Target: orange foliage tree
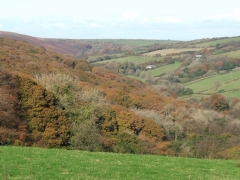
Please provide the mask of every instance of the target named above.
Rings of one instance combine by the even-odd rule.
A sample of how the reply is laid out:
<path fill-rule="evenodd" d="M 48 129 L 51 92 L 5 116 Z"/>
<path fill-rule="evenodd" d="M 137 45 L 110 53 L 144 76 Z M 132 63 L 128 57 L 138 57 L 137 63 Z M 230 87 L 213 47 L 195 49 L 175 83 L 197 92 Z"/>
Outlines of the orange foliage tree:
<path fill-rule="evenodd" d="M 165 151 L 168 144 L 165 144 L 164 140 L 165 138 L 164 130 L 155 122 L 149 119 L 143 118 L 137 115 L 133 112 L 121 106 L 117 105 L 114 105 L 110 107 L 105 107 L 105 109 L 101 109 L 97 114 L 98 119 L 99 119 L 98 123 L 100 127 L 102 132 L 105 136 L 105 140 L 108 142 L 103 142 L 103 144 L 107 144 L 107 150 L 111 146 L 115 151 L 120 152 L 125 152 L 125 151 L 130 153 L 135 152 L 147 152 L 144 148 L 148 147 L 148 153 L 159 154 L 163 154 Z M 111 140 L 108 138 L 110 137 L 114 138 Z M 143 146 L 141 145 L 146 144 Z"/>
<path fill-rule="evenodd" d="M 26 121 L 20 118 L 18 114 L 19 113 L 18 104 L 18 96 L 16 88 L 14 79 L 11 73 L 8 72 L 2 69 L 0 69 L 0 95 L 1 93 L 0 100 L 0 144 L 8 144 L 23 145 L 27 145 L 27 137 L 26 139 L 27 134 Z"/>
<path fill-rule="evenodd" d="M 32 141 L 32 143 L 38 146 L 51 147 L 56 147 L 65 146 L 68 144 L 69 134 L 69 124 L 65 114 L 65 111 L 57 108 L 56 105 L 56 99 L 53 94 L 49 92 L 41 86 L 29 78 L 25 76 L 19 75 L 21 76 L 16 76 L 17 81 L 19 84 L 19 96 L 20 102 L 21 116 L 27 120 L 28 124 L 29 137 Z"/>

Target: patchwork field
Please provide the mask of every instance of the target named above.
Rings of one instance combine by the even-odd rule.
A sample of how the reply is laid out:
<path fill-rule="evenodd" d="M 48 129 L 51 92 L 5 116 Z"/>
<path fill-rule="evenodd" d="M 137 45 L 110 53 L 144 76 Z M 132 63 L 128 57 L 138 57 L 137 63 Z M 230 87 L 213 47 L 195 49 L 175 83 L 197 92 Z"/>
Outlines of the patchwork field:
<path fill-rule="evenodd" d="M 176 53 L 187 52 L 194 51 L 198 51 L 202 49 L 203 48 L 183 48 L 179 49 L 165 49 L 154 51 L 147 53 L 141 54 L 144 56 L 149 56 L 151 57 L 156 55 L 157 54 L 162 54 L 160 55 L 165 56 L 169 54 Z"/>
<path fill-rule="evenodd" d="M 240 72 L 239 70 L 237 71 L 232 71 L 225 74 L 212 76 L 211 77 L 203 78 L 185 84 L 185 87 L 190 88 L 195 92 L 193 93 L 200 93 L 203 95 L 207 95 L 218 92 L 229 97 L 236 97 L 240 98 Z M 216 90 L 215 85 L 216 82 L 220 82 L 220 85 Z"/>
<path fill-rule="evenodd" d="M 240 50 L 236 50 L 238 51 L 233 51 L 224 53 L 216 54 L 218 55 L 214 55 L 212 56 L 219 57 L 223 57 L 236 58 L 240 58 Z"/>
<path fill-rule="evenodd" d="M 190 179 L 194 180 L 203 179 L 214 179 L 235 180 L 239 179 L 240 164 L 238 161 L 228 160 L 217 160 L 203 159 L 185 158 L 161 156 L 147 155 L 118 154 L 110 153 L 95 153 L 79 151 L 54 149 L 48 149 L 28 147 L 14 147 L 0 146 L 0 152 L 1 156 L 0 161 L 0 175 L 1 179 L 53 179 L 93 179 L 97 180 L 104 179 L 124 179 L 133 180 L 160 179 L 165 180 L 174 179 L 183 180 Z"/>

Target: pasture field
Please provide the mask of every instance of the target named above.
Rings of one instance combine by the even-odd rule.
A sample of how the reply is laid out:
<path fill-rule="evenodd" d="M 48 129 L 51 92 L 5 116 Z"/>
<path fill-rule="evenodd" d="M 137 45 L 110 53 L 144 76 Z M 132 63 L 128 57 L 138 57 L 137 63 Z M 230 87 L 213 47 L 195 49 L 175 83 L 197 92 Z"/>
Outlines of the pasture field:
<path fill-rule="evenodd" d="M 220 75 L 212 76 L 208 78 L 204 78 L 184 84 L 186 88 L 191 88 L 194 92 L 195 93 L 210 94 L 218 92 L 229 97 L 236 97 L 240 98 L 240 71 L 231 71 L 231 72 L 224 74 Z M 214 88 L 215 82 L 216 82 L 219 81 L 221 85 L 216 91 Z"/>
<path fill-rule="evenodd" d="M 229 97 L 236 97 L 240 98 L 240 89 L 236 90 L 220 93 L 224 96 Z"/>
<path fill-rule="evenodd" d="M 166 73 L 174 70 L 180 67 L 181 66 L 181 62 L 177 61 L 173 64 L 172 64 L 167 65 L 154 69 L 146 71 L 143 71 L 144 74 L 149 75 L 152 77 L 160 75 L 164 73 Z M 129 75 L 126 77 L 137 79 L 144 82 L 146 80 L 143 78 L 131 75 Z"/>
<path fill-rule="evenodd" d="M 157 54 L 161 54 L 162 56 L 166 56 L 167 54 L 178 53 L 185 52 L 194 51 L 198 51 L 202 49 L 203 48 L 182 48 L 178 49 L 165 49 L 154 51 L 147 53 L 141 54 L 144 56 L 149 56 L 151 57 L 156 55 Z"/>
<path fill-rule="evenodd" d="M 231 83 L 224 84 L 219 87 L 217 91 L 219 93 L 220 93 L 225 96 L 228 97 L 236 97 L 240 98 L 240 79 L 238 79 L 238 80 L 230 82 Z M 209 90 L 204 92 L 205 94 L 209 94 L 216 93 L 216 91 L 213 90 L 215 89 L 211 89 Z"/>
<path fill-rule="evenodd" d="M 196 44 L 196 47 L 205 47 L 216 46 L 216 44 L 226 43 L 232 41 L 240 41 L 240 37 L 230 37 L 232 38 L 221 39 L 207 42 Z"/>
<path fill-rule="evenodd" d="M 173 44 L 180 41 L 175 40 L 153 40 L 149 39 L 151 40 L 145 39 L 83 39 L 83 41 L 92 42 L 109 43 L 124 45 L 134 46 L 138 47 L 143 46 L 148 46 L 153 45 L 157 43 L 158 44 Z"/>
<path fill-rule="evenodd" d="M 201 98 L 206 96 L 206 97 L 210 95 L 198 94 L 192 94 L 190 95 L 180 96 L 179 99 L 186 100 L 188 100 L 192 98 L 197 99 L 201 99 Z"/>
<path fill-rule="evenodd" d="M 219 92 L 230 91 L 234 90 L 235 89 L 240 89 L 240 79 L 233 81 L 228 83 L 222 84 L 218 89 Z M 212 93 L 216 92 L 212 89 L 211 89 L 207 91 L 205 92 L 207 93 Z"/>
<path fill-rule="evenodd" d="M 169 64 L 155 69 L 146 71 L 145 74 L 148 74 L 152 77 L 160 75 L 164 73 L 166 73 L 174 70 L 180 67 L 182 63 L 178 61 L 177 61 L 173 64 Z"/>
<path fill-rule="evenodd" d="M 127 75 L 127 77 L 133 79 L 137 79 L 143 82 L 145 81 L 145 79 L 140 77 L 131 75 Z"/>
<path fill-rule="evenodd" d="M 228 160 L 219 160 L 203 159 L 187 158 L 147 155 L 119 154 L 98 152 L 94 153 L 81 151 L 54 149 L 47 149 L 31 147 L 22 147 L 0 146 L 0 151 L 1 155 L 0 162 L 0 175 L 1 179 L 32 179 L 30 180 L 37 179 L 67 179 L 71 180 L 82 179 L 100 180 L 111 179 L 118 180 L 122 179 L 135 180 L 157 179 L 166 180 L 172 179 L 185 180 L 215 179 L 222 180 L 235 180 L 239 179 L 240 171 L 240 161 Z"/>
<path fill-rule="evenodd" d="M 227 53 L 222 53 L 215 55 L 212 56 L 216 57 L 223 57 L 236 58 L 240 58 L 240 50 L 235 50 L 237 51 L 225 52 Z"/>
<path fill-rule="evenodd" d="M 154 57 L 138 56 L 127 56 L 129 57 L 125 57 L 114 59 L 102 61 L 100 61 L 92 64 L 97 64 L 99 63 L 104 64 L 115 61 L 116 62 L 122 62 L 120 63 L 125 62 L 140 63 L 146 62 L 154 60 L 162 60 L 162 57 L 152 58 Z"/>

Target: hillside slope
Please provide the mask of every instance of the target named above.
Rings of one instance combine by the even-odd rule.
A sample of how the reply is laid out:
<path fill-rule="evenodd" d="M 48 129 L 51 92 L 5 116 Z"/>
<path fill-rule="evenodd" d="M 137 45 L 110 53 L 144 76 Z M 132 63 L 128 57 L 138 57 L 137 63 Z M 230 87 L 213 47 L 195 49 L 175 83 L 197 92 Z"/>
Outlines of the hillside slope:
<path fill-rule="evenodd" d="M 139 81 L 128 79 L 99 67 L 94 67 L 83 61 L 78 61 L 66 56 L 57 54 L 42 47 L 33 46 L 25 42 L 4 38 L 0 38 L 1 48 L 0 54 L 1 66 L 1 77 L 2 81 L 1 90 L 5 96 L 1 99 L 1 106 L 4 107 L 7 99 L 12 100 L 8 103 L 9 108 L 5 109 L 1 109 L 1 125 L 2 129 L 1 134 L 1 144 L 14 144 L 31 145 L 35 144 L 39 146 L 54 147 L 66 146 L 71 145 L 81 149 L 85 146 L 91 150 L 101 149 L 124 152 L 126 151 L 143 153 L 147 151 L 151 153 L 164 153 L 165 136 L 163 128 L 152 120 L 137 115 L 129 108 L 145 108 L 155 110 L 163 110 L 164 105 L 171 103 L 185 103 L 175 99 L 174 97 L 163 97 L 146 85 Z M 89 133 L 93 135 L 87 140 L 81 140 Z M 142 149 L 143 144 L 151 149 Z M 14 122 L 13 124 L 8 124 L 7 120 Z M 129 140 L 129 144 L 125 144 L 125 140 Z M 92 143 L 92 147 L 88 147 L 90 142 Z M 10 130 L 11 135 L 7 134 Z M 95 145 L 93 142 L 95 138 Z"/>
<path fill-rule="evenodd" d="M 239 145 L 240 141 L 239 136 L 240 129 L 238 112 L 240 101 L 237 99 L 231 102 L 231 107 L 221 95 L 215 95 L 203 101 L 202 107 L 194 102 L 185 102 L 176 98 L 175 94 L 161 86 L 151 86 L 140 81 L 125 77 L 100 67 L 95 67 L 84 61 L 79 61 L 67 56 L 58 54 L 42 47 L 31 45 L 25 42 L 6 38 L 0 38 L 0 90 L 1 94 L 0 105 L 0 145 L 7 144 L 48 147 L 56 147 L 73 149 L 127 153 L 165 154 L 183 156 L 218 158 L 239 158 L 238 154 L 240 150 Z"/>
<path fill-rule="evenodd" d="M 59 43 L 55 43 L 59 40 L 53 40 L 41 38 L 38 38 L 26 35 L 10 32 L 0 31 L 0 37 L 12 38 L 13 39 L 24 41 L 37 46 L 42 46 L 46 48 L 57 52 L 61 54 L 67 54 L 72 55 L 75 53 L 69 49 L 67 45 L 62 45 Z"/>

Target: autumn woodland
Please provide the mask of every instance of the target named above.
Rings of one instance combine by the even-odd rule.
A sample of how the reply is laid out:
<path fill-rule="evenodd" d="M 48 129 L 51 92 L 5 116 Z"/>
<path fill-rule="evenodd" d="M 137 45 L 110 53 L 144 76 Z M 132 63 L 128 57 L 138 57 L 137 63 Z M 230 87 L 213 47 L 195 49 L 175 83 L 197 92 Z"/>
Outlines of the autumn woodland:
<path fill-rule="evenodd" d="M 55 40 L 50 42 L 59 44 L 52 49 L 48 42 L 48 46 L 32 42 L 6 37 L 0 37 L 0 145 L 29 146 L 106 152 L 162 155 L 207 158 L 240 159 L 240 100 L 238 96 L 232 97 L 221 94 L 221 82 L 213 84 L 212 93 L 204 94 L 200 97 L 181 98 L 181 96 L 191 95 L 195 93 L 191 88 L 182 84 L 195 81 L 207 74 L 213 75 L 226 73 L 240 66 L 240 57 L 215 56 L 218 54 L 240 50 L 240 41 L 222 43 L 206 47 L 207 43 L 218 39 L 206 39 L 189 42 L 169 42 L 149 45 L 135 46 L 120 42 L 116 43 L 106 42 L 81 41 L 67 40 Z M 148 58 L 156 58 L 137 64 L 129 61 L 123 62 L 115 62 L 110 60 L 127 57 L 137 57 L 145 53 L 168 48 L 193 48 L 202 45 L 202 49 L 195 52 L 186 52 L 168 55 L 163 57 L 158 54 Z M 170 74 L 165 73 L 154 77 L 143 73 L 147 64 L 154 64 L 157 68 L 177 62 L 181 62 L 181 67 Z M 201 54 L 203 61 L 191 63 L 196 54 Z M 59 50 L 64 43 L 71 43 L 71 49 Z M 105 60 L 109 60 L 109 63 L 97 63 Z M 130 79 L 129 75 L 137 77 Z"/>

